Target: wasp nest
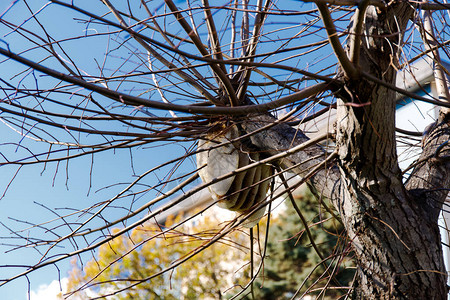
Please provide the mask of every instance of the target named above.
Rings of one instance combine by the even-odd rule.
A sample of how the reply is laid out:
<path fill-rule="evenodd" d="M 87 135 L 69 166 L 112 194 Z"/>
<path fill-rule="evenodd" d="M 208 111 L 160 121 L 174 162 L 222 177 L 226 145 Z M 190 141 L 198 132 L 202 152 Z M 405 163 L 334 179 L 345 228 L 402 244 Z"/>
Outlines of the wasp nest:
<path fill-rule="evenodd" d="M 261 159 L 259 153 L 250 150 L 239 141 L 235 141 L 219 147 L 216 145 L 236 139 L 239 135 L 238 129 L 234 126 L 207 134 L 205 140 L 200 140 L 198 146 L 198 150 L 206 150 L 197 153 L 197 166 L 199 169 L 199 175 L 203 182 L 208 183 L 214 179 L 246 166 Z M 269 177 L 273 174 L 273 168 L 269 165 L 263 164 L 239 173 L 208 186 L 209 191 L 220 207 L 235 211 L 240 214 L 247 215 L 254 207 L 265 199 L 269 187 L 270 181 Z M 265 206 L 248 216 L 244 226 L 250 228 L 256 225 L 265 213 Z"/>

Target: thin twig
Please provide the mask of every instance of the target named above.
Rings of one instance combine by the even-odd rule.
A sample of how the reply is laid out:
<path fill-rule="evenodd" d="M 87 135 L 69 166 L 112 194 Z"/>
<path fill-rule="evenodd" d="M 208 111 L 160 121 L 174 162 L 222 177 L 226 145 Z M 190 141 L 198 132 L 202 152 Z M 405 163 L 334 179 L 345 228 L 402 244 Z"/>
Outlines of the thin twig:
<path fill-rule="evenodd" d="M 350 60 L 359 70 L 359 63 L 361 44 L 361 40 L 363 32 L 364 19 L 366 10 L 369 4 L 369 0 L 362 0 L 358 6 L 358 7 L 353 18 L 354 25 L 353 26 L 350 33 Z"/>
<path fill-rule="evenodd" d="M 450 103 L 450 96 L 447 76 L 445 74 L 441 62 L 439 51 L 437 49 L 431 52 L 431 62 L 433 65 L 433 69 L 435 81 L 436 88 L 438 99 Z M 430 11 L 423 11 L 423 24 L 421 32 L 424 45 L 427 51 L 436 45 L 435 36 L 432 24 L 432 17 Z M 446 114 L 450 113 L 450 109 L 442 107 L 441 111 Z"/>
<path fill-rule="evenodd" d="M 338 36 L 334 22 L 328 9 L 327 4 L 318 2 L 320 3 L 316 3 L 317 6 L 321 15 L 322 20 L 325 26 L 330 44 L 333 49 L 338 60 L 340 65 L 348 77 L 355 80 L 358 79 L 358 71 L 349 59 L 342 46 Z"/>
<path fill-rule="evenodd" d="M 204 46 L 200 39 L 195 32 L 190 26 L 180 12 L 172 0 L 165 0 L 165 2 L 169 8 L 173 13 L 179 23 L 191 39 L 203 57 L 210 57 L 211 55 Z M 217 64 L 210 64 L 211 68 L 218 77 L 226 92 L 232 106 L 237 106 L 239 102 L 236 96 L 236 94 L 231 84 L 230 79 L 226 76 L 226 72 L 224 67 Z M 215 100 L 212 102 L 218 105 L 225 105 L 220 101 Z"/>

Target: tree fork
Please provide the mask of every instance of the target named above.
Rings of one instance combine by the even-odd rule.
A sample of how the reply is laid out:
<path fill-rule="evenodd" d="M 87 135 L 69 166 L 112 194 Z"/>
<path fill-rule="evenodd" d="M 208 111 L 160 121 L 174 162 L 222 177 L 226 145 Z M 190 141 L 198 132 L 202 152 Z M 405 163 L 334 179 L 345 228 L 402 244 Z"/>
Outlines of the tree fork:
<path fill-rule="evenodd" d="M 395 92 L 362 79 L 356 84 L 349 82 L 353 100 L 357 105 L 338 99 L 337 113 L 338 117 L 336 142 L 340 156 L 338 165 L 344 182 L 341 196 L 347 208 L 341 211 L 341 216 L 353 245 L 358 263 L 358 279 L 354 290 L 353 299 L 425 299 L 433 295 L 433 299 L 445 299 L 447 295 L 445 269 L 443 262 L 439 231 L 436 218 L 432 224 L 424 220 L 422 208 L 412 201 L 404 187 L 396 153 L 395 134 Z M 397 46 L 402 44 L 402 33 L 413 10 L 401 3 L 383 11 L 371 7 L 367 10 L 364 40 L 361 44 L 361 67 L 363 71 L 394 85 L 395 80 L 398 51 Z M 359 46 L 349 44 L 350 49 Z M 425 221 L 429 226 L 423 226 Z"/>
<path fill-rule="evenodd" d="M 338 167 L 324 169 L 310 179 L 310 183 L 318 194 L 331 200 L 340 214 L 354 248 L 359 267 L 352 297 L 356 299 L 447 299 L 446 275 L 437 218 L 447 195 L 450 182 L 448 151 L 449 129 L 449 118 L 443 115 L 425 140 L 421 163 L 417 165 L 405 187 L 402 181 L 402 174 L 398 166 L 395 138 L 395 91 L 366 80 L 353 81 L 347 78 L 345 85 L 349 97 L 338 99 L 336 140 L 339 156 L 337 160 Z M 395 84 L 397 49 L 392 45 L 401 45 L 401 34 L 414 10 L 400 3 L 381 11 L 372 6 L 367 9 L 365 28 L 360 50 L 359 69 L 391 84 Z M 305 141 L 306 135 L 284 124 L 278 124 L 270 129 L 253 135 L 251 139 L 255 145 L 272 155 Z M 280 165 L 285 168 L 305 162 L 295 170 L 300 176 L 321 158 L 310 159 L 322 151 L 319 145 L 281 160 Z M 269 122 L 270 116 L 256 116 L 249 122 L 244 122 L 243 128 L 250 133 Z M 347 45 L 354 49 L 356 45 Z"/>

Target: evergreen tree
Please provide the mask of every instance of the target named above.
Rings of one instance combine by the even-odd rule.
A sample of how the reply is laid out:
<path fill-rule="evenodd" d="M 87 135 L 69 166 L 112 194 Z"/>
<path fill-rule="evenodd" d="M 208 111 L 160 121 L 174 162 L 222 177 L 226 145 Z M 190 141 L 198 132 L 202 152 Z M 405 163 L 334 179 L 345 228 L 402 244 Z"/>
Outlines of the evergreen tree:
<path fill-rule="evenodd" d="M 326 266 L 329 266 L 329 271 L 325 272 L 323 267 L 315 267 L 322 261 L 315 250 L 295 209 L 289 199 L 285 200 L 286 209 L 271 221 L 267 249 L 267 256 L 264 262 L 264 270 L 256 282 L 254 291 L 259 299 L 290 299 L 300 287 L 302 283 L 307 280 L 300 291 L 300 295 L 308 289 L 319 289 L 325 286 L 348 286 L 354 275 L 354 269 L 350 268 L 352 264 L 348 256 L 348 243 L 340 236 L 343 232 L 343 226 L 315 200 L 308 189 L 294 200 L 303 216 L 308 221 L 310 232 L 319 251 L 326 260 Z M 344 289 L 330 289 L 326 291 L 325 298 L 335 299 L 339 295 L 345 294 L 348 290 Z M 334 280 L 329 281 L 329 276 L 334 271 L 336 275 Z M 318 295 L 320 291 L 312 293 Z"/>

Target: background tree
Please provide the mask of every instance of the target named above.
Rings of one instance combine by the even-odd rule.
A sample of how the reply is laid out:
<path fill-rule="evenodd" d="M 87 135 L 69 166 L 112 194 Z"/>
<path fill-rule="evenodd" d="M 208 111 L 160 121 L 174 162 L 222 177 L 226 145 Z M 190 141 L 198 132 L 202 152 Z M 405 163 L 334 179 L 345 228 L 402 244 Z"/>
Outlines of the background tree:
<path fill-rule="evenodd" d="M 448 4 L 408 1 L 315 1 L 311 3 L 263 0 L 225 1 L 219 5 L 206 1 L 86 1 L 14 1 L 1 16 L 2 39 L 1 120 L 11 131 L 2 135 L 1 154 L 6 198 L 26 187 L 28 191 L 36 178 L 24 183 L 19 179 L 39 169 L 56 190 L 85 181 L 89 195 L 79 194 L 75 201 L 62 207 L 39 199 L 41 209 L 55 215 L 52 219 L 41 214 L 24 215 L 24 205 L 8 214 L 13 218 L 3 227 L 11 233 L 7 243 L 20 250 L 33 249 L 40 256 L 31 262 L 13 262 L 3 266 L 8 275 L 0 280 L 3 285 L 76 256 L 82 256 L 114 240 L 210 186 L 228 187 L 216 200 L 224 201 L 242 193 L 252 194 L 273 177 L 293 172 L 310 185 L 318 200 L 329 199 L 344 225 L 358 266 L 352 292 L 355 299 L 445 299 L 447 295 L 446 275 L 437 220 L 448 194 L 449 177 L 449 110 L 448 71 L 442 65 L 440 56 L 448 56 Z M 405 175 L 398 165 L 396 150 L 395 108 L 397 93 L 435 104 L 440 108 L 439 116 L 423 137 L 421 156 Z M 180 261 L 161 271 L 138 281 L 123 277 L 123 291 L 162 274 L 169 274 L 178 264 L 186 261 L 238 229 L 248 216 L 295 186 L 284 185 L 285 189 L 254 197 L 258 202 L 227 204 L 242 214 Z M 395 87 L 396 73 L 421 57 L 427 58 L 434 69 L 437 96 L 425 98 Z M 193 157 L 201 152 L 216 153 L 234 147 L 228 154 L 240 160 L 220 158 L 219 162 L 238 168 L 227 173 L 222 172 L 196 188 L 187 189 L 197 178 L 198 169 Z M 324 115 L 335 109 L 336 115 L 335 131 L 308 140 L 304 122 Z M 326 139 L 334 141 L 335 149 L 327 152 L 317 143 Z M 113 156 L 115 175 L 100 162 Z M 198 140 L 208 140 L 209 149 L 197 148 Z M 98 184 L 106 188 L 93 195 L 89 192 Z M 129 163 L 126 173 L 121 166 L 126 156 Z M 261 176 L 261 168 L 277 170 Z M 411 140 L 422 133 L 406 132 Z M 111 231 L 119 224 L 123 227 L 118 231 Z"/>
<path fill-rule="evenodd" d="M 70 273 L 68 291 L 80 291 L 73 296 L 83 299 L 90 299 L 101 294 L 123 289 L 124 285 L 120 280 L 116 281 L 116 278 L 131 278 L 138 280 L 145 278 L 159 272 L 190 253 L 194 249 L 202 245 L 204 240 L 217 233 L 217 227 L 221 221 L 212 215 L 192 222 L 187 223 L 168 233 L 163 233 L 162 228 L 156 224 L 149 223 L 132 231 L 130 236 L 120 236 L 109 243 L 101 246 L 95 259 L 87 262 L 82 271 L 75 262 Z M 227 238 L 213 245 L 168 274 L 160 276 L 133 287 L 115 296 L 118 299 L 195 299 L 200 295 L 206 299 L 221 299 L 228 295 L 236 294 L 236 285 L 245 284 L 245 272 L 248 268 L 248 260 L 249 240 L 247 234 L 240 232 L 235 232 Z M 183 217 L 181 213 L 177 218 L 171 217 L 164 223 L 164 227 L 170 227 L 182 221 Z M 87 286 L 93 286 L 90 290 Z"/>
<path fill-rule="evenodd" d="M 256 299 L 281 299 L 302 298 L 306 295 L 326 299 L 336 299 L 347 294 L 355 273 L 348 242 L 341 236 L 344 232 L 342 225 L 321 207 L 315 198 L 306 188 L 301 194 L 296 192 L 295 202 L 297 207 L 301 212 L 303 218 L 308 221 L 307 225 L 316 245 L 312 245 L 304 226 L 296 210 L 290 201 L 286 201 L 286 209 L 273 217 L 267 243 L 267 249 L 264 269 L 255 284 Z M 327 258 L 330 263 L 328 272 L 323 272 L 321 265 L 321 256 Z M 302 289 L 298 284 L 302 283 Z"/>

